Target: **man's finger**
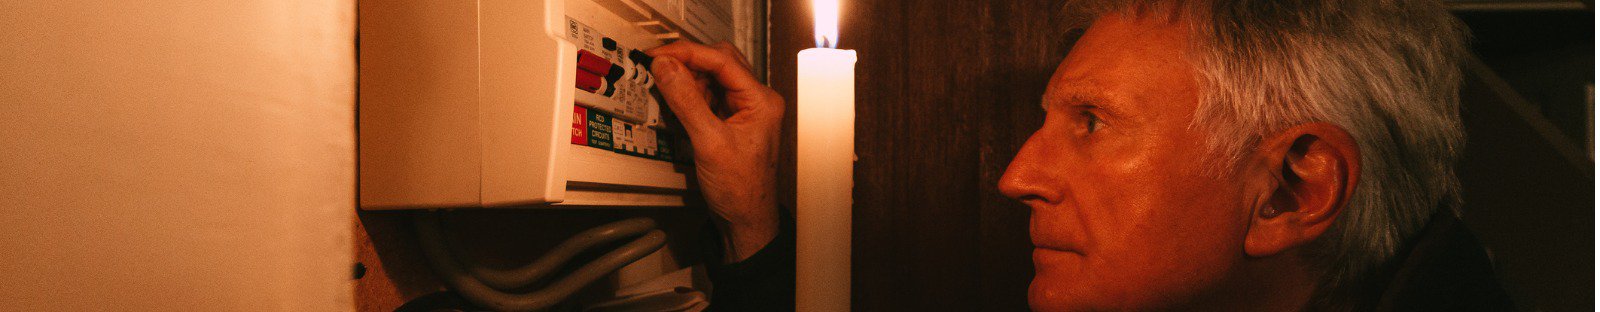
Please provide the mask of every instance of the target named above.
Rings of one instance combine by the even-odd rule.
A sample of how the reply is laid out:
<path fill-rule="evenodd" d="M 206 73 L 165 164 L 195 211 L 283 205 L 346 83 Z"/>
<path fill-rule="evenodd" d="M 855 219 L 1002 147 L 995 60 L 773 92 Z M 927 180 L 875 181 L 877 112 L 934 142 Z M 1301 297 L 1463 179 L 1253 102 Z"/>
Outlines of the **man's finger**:
<path fill-rule="evenodd" d="M 712 47 L 722 52 L 739 61 L 739 62 L 748 72 L 752 67 L 749 61 L 739 49 L 731 43 L 725 42 L 720 42 L 712 45 Z"/>
<path fill-rule="evenodd" d="M 679 41 L 668 45 L 652 49 L 646 52 L 654 57 L 670 57 L 679 61 L 687 68 L 712 74 L 720 84 L 729 92 L 735 93 L 744 92 L 758 92 L 766 88 L 742 65 L 741 60 L 716 49 L 702 45 L 684 41 Z"/>
<path fill-rule="evenodd" d="M 710 110 L 708 99 L 708 91 L 701 84 L 697 83 L 692 73 L 675 59 L 669 56 L 662 56 L 655 59 L 652 65 L 652 71 L 657 81 L 656 85 L 670 108 L 685 127 L 691 138 L 701 137 L 705 133 L 710 133 L 722 123 Z"/>

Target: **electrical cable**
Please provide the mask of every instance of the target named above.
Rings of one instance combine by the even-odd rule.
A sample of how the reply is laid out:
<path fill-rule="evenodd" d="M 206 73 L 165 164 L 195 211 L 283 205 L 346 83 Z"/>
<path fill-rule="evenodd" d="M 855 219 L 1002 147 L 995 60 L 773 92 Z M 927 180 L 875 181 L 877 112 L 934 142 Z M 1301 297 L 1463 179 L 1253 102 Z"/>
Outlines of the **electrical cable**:
<path fill-rule="evenodd" d="M 476 262 L 460 258 L 465 254 L 457 245 L 445 244 L 467 272 L 487 286 L 503 291 L 512 291 L 535 283 L 583 251 L 592 248 L 627 238 L 636 237 L 655 229 L 655 221 L 644 218 L 636 218 L 606 224 L 583 231 L 564 241 L 533 262 L 520 268 L 508 269 L 494 269 Z M 449 233 L 443 233 L 442 237 L 447 242 L 454 241 Z"/>
<path fill-rule="evenodd" d="M 647 219 L 632 219 L 615 222 L 586 231 L 562 243 L 554 250 L 524 268 L 500 271 L 489 269 L 461 260 L 453 255 L 441 232 L 438 212 L 421 212 L 414 215 L 414 222 L 424 254 L 433 268 L 448 285 L 474 304 L 499 311 L 536 311 L 548 308 L 565 299 L 580 289 L 614 271 L 654 252 L 665 245 L 665 233 L 654 229 L 654 222 Z M 580 251 L 623 237 L 637 236 L 639 232 L 645 232 L 642 236 L 580 267 L 564 277 L 551 283 L 547 287 L 525 294 L 508 293 L 489 285 L 475 275 L 484 275 L 500 286 L 531 284 L 551 271 L 553 267 L 568 261 Z M 467 263 L 466 267 L 476 267 L 477 274 L 463 267 L 463 263 Z"/>

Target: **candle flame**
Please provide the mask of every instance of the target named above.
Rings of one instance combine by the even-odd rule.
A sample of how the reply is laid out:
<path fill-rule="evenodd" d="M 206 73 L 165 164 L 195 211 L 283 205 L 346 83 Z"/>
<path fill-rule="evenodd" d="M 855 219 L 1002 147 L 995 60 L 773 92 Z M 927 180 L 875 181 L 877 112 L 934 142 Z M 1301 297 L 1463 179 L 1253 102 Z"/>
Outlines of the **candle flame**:
<path fill-rule="evenodd" d="M 812 0 L 814 21 L 814 38 L 818 47 L 825 48 L 836 48 L 839 35 L 838 28 L 840 0 Z"/>

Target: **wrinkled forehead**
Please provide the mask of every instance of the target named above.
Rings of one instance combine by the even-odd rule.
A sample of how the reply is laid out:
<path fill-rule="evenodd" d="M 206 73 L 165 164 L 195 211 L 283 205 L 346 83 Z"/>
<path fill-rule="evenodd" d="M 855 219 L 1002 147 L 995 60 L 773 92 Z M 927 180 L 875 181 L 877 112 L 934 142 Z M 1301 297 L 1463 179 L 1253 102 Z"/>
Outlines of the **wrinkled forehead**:
<path fill-rule="evenodd" d="M 1133 105 L 1146 102 L 1146 98 L 1156 96 L 1184 95 L 1194 92 L 1197 78 L 1193 64 L 1188 57 L 1191 35 L 1183 25 L 1170 18 L 1149 14 L 1129 14 L 1114 13 L 1101 16 L 1085 31 L 1053 74 L 1044 98 L 1045 105 L 1069 99 L 1082 98 L 1095 98 Z"/>

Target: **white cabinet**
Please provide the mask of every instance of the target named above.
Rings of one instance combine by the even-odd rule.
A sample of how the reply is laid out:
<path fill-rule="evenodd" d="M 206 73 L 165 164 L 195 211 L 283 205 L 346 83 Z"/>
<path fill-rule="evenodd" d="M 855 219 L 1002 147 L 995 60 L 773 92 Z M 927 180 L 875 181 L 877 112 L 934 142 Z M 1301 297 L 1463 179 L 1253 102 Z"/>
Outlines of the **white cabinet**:
<path fill-rule="evenodd" d="M 364 209 L 599 206 L 682 206 L 689 165 L 665 160 L 672 155 L 685 156 L 669 142 L 679 130 L 668 127 L 670 117 L 649 93 L 648 58 L 636 52 L 674 40 L 731 41 L 750 47 L 749 36 L 738 35 L 731 15 L 736 5 L 728 0 L 444 0 L 390 1 L 364 0 L 359 2 L 359 205 Z"/>

